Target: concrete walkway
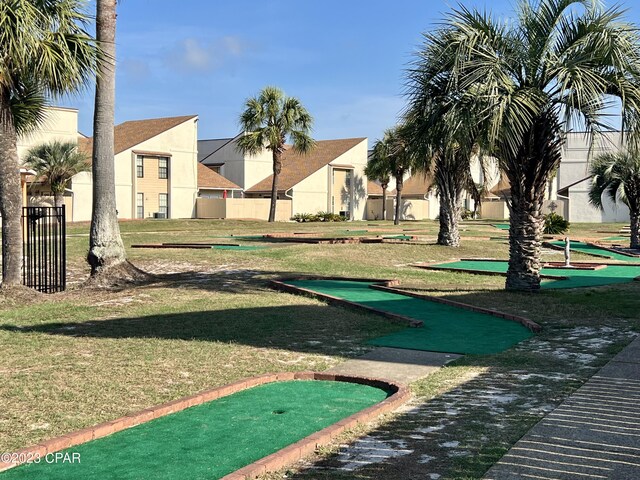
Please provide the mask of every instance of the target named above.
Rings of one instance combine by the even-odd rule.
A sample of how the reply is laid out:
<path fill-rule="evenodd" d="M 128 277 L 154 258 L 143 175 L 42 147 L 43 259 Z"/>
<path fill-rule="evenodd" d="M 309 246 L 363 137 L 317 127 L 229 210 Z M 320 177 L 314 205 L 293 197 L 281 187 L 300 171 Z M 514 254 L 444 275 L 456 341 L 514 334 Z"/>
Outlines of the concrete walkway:
<path fill-rule="evenodd" d="M 488 480 L 541 479 L 550 480 L 611 479 L 640 480 L 640 336 L 621 352 L 564 402 L 535 426 L 497 463 L 488 471 L 484 478 Z"/>
<path fill-rule="evenodd" d="M 331 373 L 380 378 L 399 382 L 406 385 L 430 374 L 447 363 L 461 357 L 462 355 L 382 347 L 375 349 L 360 357 L 345 362 L 327 371 Z"/>

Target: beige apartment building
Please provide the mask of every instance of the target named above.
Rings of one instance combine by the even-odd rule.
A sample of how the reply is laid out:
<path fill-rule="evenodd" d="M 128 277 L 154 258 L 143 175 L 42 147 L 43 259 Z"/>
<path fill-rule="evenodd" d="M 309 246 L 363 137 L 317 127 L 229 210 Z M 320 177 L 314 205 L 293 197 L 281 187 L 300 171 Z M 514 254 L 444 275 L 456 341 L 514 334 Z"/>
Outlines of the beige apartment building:
<path fill-rule="evenodd" d="M 195 216 L 195 203 L 198 193 L 197 131 L 198 116 L 187 116 L 131 121 L 117 125 L 114 130 L 116 201 L 119 219 L 168 218 L 191 218 Z M 79 134 L 77 128 L 77 110 L 54 107 L 47 110 L 47 118 L 41 129 L 33 135 L 19 140 L 19 155 L 24 156 L 29 148 L 55 139 L 78 142 L 79 149 L 91 157 L 92 139 Z M 83 172 L 74 176 L 69 183 L 65 197 L 68 221 L 90 221 L 92 204 L 92 172 Z M 32 178 L 28 190 L 30 204 L 52 204 L 49 186 Z"/>
<path fill-rule="evenodd" d="M 282 170 L 279 178 L 278 197 L 288 210 L 280 213 L 279 218 L 290 217 L 297 213 L 314 213 L 325 211 L 344 215 L 351 219 L 366 220 L 367 181 L 364 172 L 367 160 L 367 138 L 352 138 L 350 139 L 326 140 L 318 141 L 316 147 L 307 154 L 299 154 L 289 147 L 284 154 Z M 199 145 L 199 159 L 205 165 L 213 169 L 242 188 L 247 203 L 260 198 L 264 201 L 252 203 L 268 206 L 268 202 L 263 200 L 270 198 L 273 178 L 271 152 L 266 149 L 256 155 L 244 155 L 237 149 L 237 141 L 240 135 L 233 138 L 209 140 L 200 140 Z"/>

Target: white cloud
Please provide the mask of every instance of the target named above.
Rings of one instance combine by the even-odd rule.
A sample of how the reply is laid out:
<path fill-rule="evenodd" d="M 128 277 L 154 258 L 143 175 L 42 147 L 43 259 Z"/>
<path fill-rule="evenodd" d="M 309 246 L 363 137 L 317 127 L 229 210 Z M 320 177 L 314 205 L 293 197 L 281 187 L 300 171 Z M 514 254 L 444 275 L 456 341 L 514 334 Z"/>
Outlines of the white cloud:
<path fill-rule="evenodd" d="M 164 59 L 165 64 L 171 68 L 181 71 L 198 72 L 206 72 L 221 67 L 224 63 L 232 58 L 241 56 L 248 50 L 248 46 L 241 38 L 234 36 L 225 36 L 212 41 L 208 41 L 193 37 L 182 39 L 167 52 Z"/>

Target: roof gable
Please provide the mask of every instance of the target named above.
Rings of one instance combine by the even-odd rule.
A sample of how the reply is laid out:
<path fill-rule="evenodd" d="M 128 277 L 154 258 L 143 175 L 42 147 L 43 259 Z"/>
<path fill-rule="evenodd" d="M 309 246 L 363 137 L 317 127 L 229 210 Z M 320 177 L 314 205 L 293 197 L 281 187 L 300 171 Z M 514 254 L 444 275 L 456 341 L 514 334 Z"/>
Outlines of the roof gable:
<path fill-rule="evenodd" d="M 314 149 L 307 154 L 301 154 L 295 151 L 289 145 L 283 155 L 282 164 L 282 170 L 279 176 L 278 187 L 279 191 L 285 191 L 291 188 L 356 146 L 366 140 L 366 137 L 345 139 L 317 141 Z M 273 179 L 273 175 L 271 175 L 245 191 L 253 193 L 260 192 L 270 192 Z"/>
<path fill-rule="evenodd" d="M 128 121 L 115 126 L 114 129 L 114 154 L 116 155 L 177 126 L 191 119 L 197 118 L 197 115 L 190 115 L 186 116 L 170 117 L 142 120 Z M 78 142 L 80 150 L 91 156 L 93 147 L 93 137 L 79 137 Z"/>
<path fill-rule="evenodd" d="M 427 194 L 431 188 L 433 181 L 433 177 L 427 174 L 419 173 L 415 173 L 408 179 L 403 183 L 402 195 L 418 195 L 423 196 Z"/>
<path fill-rule="evenodd" d="M 118 154 L 183 123 L 198 116 L 190 115 L 188 116 L 170 117 L 144 120 L 128 121 L 115 126 L 114 131 L 114 153 Z"/>
<path fill-rule="evenodd" d="M 237 185 L 221 175 L 217 173 L 210 168 L 198 162 L 197 170 L 198 178 L 198 188 L 222 189 L 237 190 L 241 190 L 241 187 Z"/>

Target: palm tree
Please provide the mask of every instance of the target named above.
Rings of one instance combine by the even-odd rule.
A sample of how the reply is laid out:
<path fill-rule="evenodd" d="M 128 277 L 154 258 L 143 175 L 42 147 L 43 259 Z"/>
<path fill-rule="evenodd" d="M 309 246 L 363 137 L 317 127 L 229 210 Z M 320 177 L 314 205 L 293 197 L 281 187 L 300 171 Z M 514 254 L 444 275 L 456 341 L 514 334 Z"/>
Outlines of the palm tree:
<path fill-rule="evenodd" d="M 54 194 L 55 206 L 58 207 L 63 206 L 64 192 L 69 182 L 73 176 L 81 172 L 88 171 L 90 168 L 88 156 L 79 151 L 75 142 L 64 142 L 56 140 L 51 142 L 34 147 L 29 150 L 24 161 L 25 165 L 34 170 L 37 176 L 43 178 L 50 186 L 52 193 Z"/>
<path fill-rule="evenodd" d="M 377 151 L 374 149 L 369 159 L 364 171 L 366 176 L 371 179 L 376 180 L 379 182 L 382 189 L 382 219 L 386 220 L 387 216 L 386 207 L 387 190 L 390 182 L 392 172 L 390 163 L 387 156 L 383 155 L 380 155 L 381 151 Z"/>
<path fill-rule="evenodd" d="M 425 74 L 439 59 L 422 56 L 408 73 L 413 83 L 409 91 L 410 102 L 405 115 L 405 120 L 412 145 L 421 151 L 419 169 L 433 177 L 434 186 L 439 198 L 439 229 L 437 244 L 445 246 L 458 247 L 460 243 L 459 224 L 461 217 L 461 202 L 465 192 L 469 193 L 478 205 L 480 199 L 479 187 L 474 181 L 471 167 L 475 158 L 484 174 L 485 166 L 479 145 L 480 141 L 480 132 L 473 105 L 469 105 L 465 108 L 451 108 L 451 100 L 457 97 L 458 93 L 445 83 L 437 82 L 422 84 Z"/>
<path fill-rule="evenodd" d="M 430 61 L 422 64 L 423 75 L 417 80 L 415 73 L 409 76 L 411 95 L 430 91 L 432 86 L 452 92 L 445 100 L 447 110 L 457 111 L 448 127 L 453 129 L 471 103 L 482 135 L 486 137 L 489 153 L 497 158 L 500 168 L 510 183 L 510 256 L 506 282 L 506 289 L 530 291 L 540 289 L 540 252 L 543 221 L 541 212 L 548 180 L 559 164 L 566 131 L 577 125 L 593 133 L 611 127 L 606 124 L 606 110 L 615 96 L 620 99 L 624 130 L 639 133 L 640 113 L 640 45 L 637 27 L 624 22 L 621 10 L 616 7 L 604 11 L 599 2 L 587 0 L 519 0 L 517 21 L 496 22 L 486 13 L 461 7 L 447 18 L 443 26 L 426 36 L 420 58 Z"/>
<path fill-rule="evenodd" d="M 83 4 L 77 0 L 13 0 L 0 2 L 0 100 L 0 196 L 0 212 L 2 223 L 3 286 L 20 285 L 22 260 L 21 195 L 17 143 L 18 134 L 36 126 L 43 118 L 46 100 L 77 90 L 84 86 L 95 70 L 96 46 L 94 41 L 85 29 L 89 18 L 82 9 Z"/>
<path fill-rule="evenodd" d="M 590 168 L 590 172 L 592 176 L 592 181 L 589 192 L 589 201 L 598 208 L 604 209 L 602 198 L 606 193 L 613 202 L 621 201 L 627 205 L 630 211 L 630 228 L 631 232 L 630 249 L 640 249 L 640 154 L 627 151 L 620 152 L 601 155 L 594 160 Z"/>
<path fill-rule="evenodd" d="M 382 164 L 381 169 L 388 172 L 396 180 L 396 196 L 394 220 L 394 225 L 399 225 L 402 214 L 402 194 L 405 174 L 409 172 L 416 163 L 413 150 L 410 145 L 406 127 L 404 126 L 396 126 L 386 130 L 383 135 L 383 138 L 376 141 L 374 145 L 372 157 Z"/>
<path fill-rule="evenodd" d="M 96 34 L 103 51 L 96 83 L 95 106 L 94 110 L 92 167 L 93 181 L 93 194 L 92 217 L 90 231 L 90 245 L 87 260 L 91 268 L 91 276 L 104 275 L 107 270 L 122 264 L 127 260 L 121 236 L 117 216 L 115 186 L 114 141 L 116 47 L 115 46 L 116 24 L 116 0 L 98 0 L 96 6 L 97 15 Z"/>
<path fill-rule="evenodd" d="M 474 181 L 471 170 L 472 154 L 454 145 L 449 148 L 441 151 L 436 156 L 434 162 L 434 183 L 439 199 L 439 228 L 437 244 L 445 246 L 456 247 L 460 245 L 459 222 L 462 217 L 462 199 L 465 192 L 469 193 L 477 204 L 480 197 L 479 187 Z M 484 163 L 480 160 L 482 169 Z"/>
<path fill-rule="evenodd" d="M 302 153 L 309 153 L 316 145 L 310 134 L 313 120 L 311 116 L 298 99 L 286 96 L 281 90 L 275 87 L 269 86 L 263 89 L 257 97 L 249 98 L 245 104 L 245 110 L 240 117 L 240 124 L 245 134 L 238 140 L 237 146 L 243 154 L 258 154 L 264 147 L 272 152 L 273 168 L 273 177 L 269 218 L 269 222 L 275 222 L 278 180 L 282 167 L 282 157 L 285 151 L 285 143 L 288 137 L 293 142 L 292 150 Z"/>

